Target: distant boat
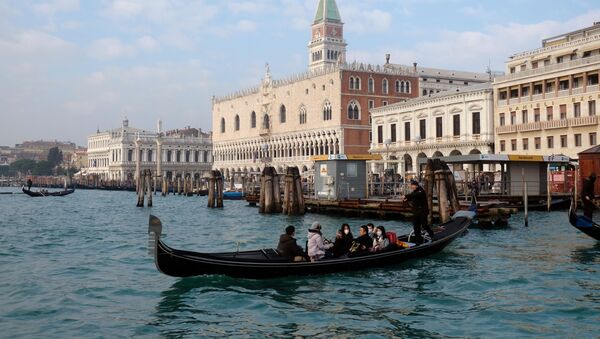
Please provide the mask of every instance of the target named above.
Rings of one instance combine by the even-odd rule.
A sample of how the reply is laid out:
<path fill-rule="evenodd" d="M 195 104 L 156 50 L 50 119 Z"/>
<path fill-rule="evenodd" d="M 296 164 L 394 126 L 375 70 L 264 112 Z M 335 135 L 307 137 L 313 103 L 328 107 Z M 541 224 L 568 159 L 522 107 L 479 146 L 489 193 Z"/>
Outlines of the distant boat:
<path fill-rule="evenodd" d="M 575 197 L 571 197 L 571 206 L 569 210 L 569 220 L 572 226 L 576 228 L 587 235 L 597 240 L 600 240 L 600 225 L 594 222 L 589 218 L 585 216 L 579 216 L 576 214 L 575 201 Z"/>
<path fill-rule="evenodd" d="M 23 187 L 22 189 L 23 193 L 24 193 L 32 197 L 36 197 L 57 196 L 65 196 L 74 193 L 75 189 L 66 189 L 62 191 L 57 191 L 51 192 L 45 191 L 32 191 L 27 189 Z"/>
<path fill-rule="evenodd" d="M 223 193 L 223 199 L 226 200 L 241 200 L 245 197 L 244 196 L 243 192 L 239 191 L 226 191 L 224 192 Z"/>
<path fill-rule="evenodd" d="M 294 262 L 290 257 L 282 256 L 274 249 L 262 249 L 251 251 L 220 253 L 204 253 L 173 249 L 166 245 L 161 239 L 162 229 L 161 221 L 156 216 L 150 215 L 148 231 L 150 235 L 150 251 L 154 258 L 157 269 L 168 276 L 183 277 L 200 275 L 221 274 L 235 277 L 248 278 L 272 278 L 281 276 L 296 275 L 302 276 L 363 269 L 400 263 L 409 259 L 424 257 L 440 251 L 466 231 L 470 224 L 474 213 L 462 211 L 464 216 L 456 216 L 450 221 L 435 228 L 435 240 L 420 245 L 410 244 L 411 235 L 405 235 L 397 238 L 408 245 L 408 249 L 394 245 L 383 251 L 375 253 L 366 253 L 362 255 L 321 260 L 316 262 Z"/>

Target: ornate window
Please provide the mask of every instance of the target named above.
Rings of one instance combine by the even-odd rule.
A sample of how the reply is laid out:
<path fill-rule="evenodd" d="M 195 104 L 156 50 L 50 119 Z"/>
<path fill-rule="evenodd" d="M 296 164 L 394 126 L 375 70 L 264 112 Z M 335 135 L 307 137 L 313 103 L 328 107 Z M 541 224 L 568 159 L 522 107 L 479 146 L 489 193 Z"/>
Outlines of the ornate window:
<path fill-rule="evenodd" d="M 251 113 L 251 128 L 256 128 L 256 114 L 253 110 Z"/>
<path fill-rule="evenodd" d="M 270 123 L 268 114 L 265 114 L 263 117 L 263 122 L 262 127 L 265 129 L 269 129 L 270 127 Z"/>
<path fill-rule="evenodd" d="M 330 102 L 327 100 L 326 100 L 323 107 L 323 120 L 331 120 L 332 118 L 332 110 Z"/>
<path fill-rule="evenodd" d="M 237 115 L 235 116 L 234 125 L 234 129 L 235 131 L 239 131 L 240 127 L 240 120 L 239 115 Z"/>
<path fill-rule="evenodd" d="M 286 121 L 286 109 L 285 105 L 282 104 L 280 107 L 280 123 L 285 123 Z"/>
<path fill-rule="evenodd" d="M 406 84 L 406 88 L 405 86 L 406 92 L 407 93 L 409 93 L 410 95 L 411 91 L 411 85 L 410 81 L 407 81 Z"/>
<path fill-rule="evenodd" d="M 355 81 L 354 77 L 351 76 L 349 79 L 349 89 L 355 89 L 355 84 L 354 79 Z"/>
<path fill-rule="evenodd" d="M 223 118 L 221 118 L 221 125 L 220 127 L 221 133 L 225 133 L 225 119 Z"/>
<path fill-rule="evenodd" d="M 301 105 L 299 112 L 299 123 L 302 124 L 306 124 L 307 120 L 307 114 L 306 109 L 304 105 Z"/>
<path fill-rule="evenodd" d="M 405 82 L 403 81 L 401 81 L 400 87 L 400 91 L 401 93 L 405 93 Z"/>
<path fill-rule="evenodd" d="M 388 81 L 387 79 L 383 79 L 382 82 L 382 88 L 383 94 L 388 94 L 389 92 Z"/>
<path fill-rule="evenodd" d="M 369 77 L 368 82 L 368 92 L 370 93 L 374 93 L 374 79 L 371 77 Z"/>
<path fill-rule="evenodd" d="M 349 103 L 348 108 L 347 115 L 348 119 L 353 120 L 359 120 L 360 118 L 360 108 L 357 102 L 353 100 Z"/>
<path fill-rule="evenodd" d="M 395 89 L 396 93 L 400 93 L 401 91 L 401 82 L 398 80 L 396 80 L 395 83 Z"/>
<path fill-rule="evenodd" d="M 358 76 L 354 78 L 354 89 L 359 90 L 361 89 L 361 83 L 360 76 L 359 78 Z"/>

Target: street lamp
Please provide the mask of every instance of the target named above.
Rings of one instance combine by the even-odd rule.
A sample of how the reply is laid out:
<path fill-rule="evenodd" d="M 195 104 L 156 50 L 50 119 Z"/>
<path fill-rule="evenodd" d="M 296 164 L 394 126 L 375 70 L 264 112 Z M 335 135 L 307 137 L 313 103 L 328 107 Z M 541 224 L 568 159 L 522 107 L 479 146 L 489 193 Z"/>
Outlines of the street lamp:
<path fill-rule="evenodd" d="M 415 161 L 416 159 L 417 167 L 417 173 L 419 180 L 421 177 L 421 166 L 419 162 L 420 149 L 420 145 L 423 140 L 420 135 L 416 135 L 418 136 L 415 136 L 415 140 L 414 140 L 417 146 L 417 155 Z"/>
<path fill-rule="evenodd" d="M 390 140 L 389 138 L 384 140 L 384 144 L 386 148 L 386 160 L 384 166 L 384 170 L 388 168 L 389 154 L 389 148 L 392 142 L 391 143 L 391 138 Z"/>

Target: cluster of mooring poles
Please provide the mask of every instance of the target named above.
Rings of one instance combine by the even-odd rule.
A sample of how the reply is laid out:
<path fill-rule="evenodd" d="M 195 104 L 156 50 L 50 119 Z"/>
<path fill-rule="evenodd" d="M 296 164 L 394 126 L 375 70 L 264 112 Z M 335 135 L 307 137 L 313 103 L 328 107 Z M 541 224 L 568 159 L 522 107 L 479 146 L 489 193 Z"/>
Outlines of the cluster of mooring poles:
<path fill-rule="evenodd" d="M 439 215 L 441 223 L 444 223 L 450 220 L 450 208 L 455 212 L 460 209 L 456 183 L 453 175 L 446 163 L 438 159 L 428 159 L 425 169 L 425 176 L 424 178 L 425 184 L 424 188 L 427 194 L 427 201 L 429 210 L 428 219 L 428 223 L 431 224 L 433 217 L 433 204 L 434 188 L 437 193 L 439 210 Z"/>
<path fill-rule="evenodd" d="M 285 177 L 284 186 L 284 196 L 282 201 L 281 196 L 280 183 L 280 179 L 274 167 L 269 166 L 264 168 L 261 177 L 260 195 L 259 204 L 259 212 L 267 214 L 278 213 L 283 213 L 289 215 L 301 215 L 305 213 L 305 206 L 301 178 L 298 167 L 288 167 Z"/>
<path fill-rule="evenodd" d="M 212 170 L 208 182 L 209 182 L 208 187 L 208 200 L 207 207 L 212 208 L 223 208 L 223 178 L 220 171 L 216 170 Z"/>
<path fill-rule="evenodd" d="M 152 207 L 152 186 L 151 181 L 152 175 L 151 170 L 147 169 L 140 172 L 138 172 L 136 189 L 138 198 L 137 199 L 137 207 L 144 207 L 145 197 L 146 193 L 148 195 L 147 204 L 148 207 Z"/>

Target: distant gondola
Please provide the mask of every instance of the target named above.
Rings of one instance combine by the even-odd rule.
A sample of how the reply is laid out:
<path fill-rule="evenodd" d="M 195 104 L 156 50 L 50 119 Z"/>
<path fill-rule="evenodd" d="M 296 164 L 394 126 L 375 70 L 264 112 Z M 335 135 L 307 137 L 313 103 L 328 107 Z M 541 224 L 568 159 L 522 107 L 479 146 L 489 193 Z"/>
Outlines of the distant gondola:
<path fill-rule="evenodd" d="M 65 196 L 74 193 L 75 189 L 66 189 L 62 191 L 49 192 L 45 192 L 37 191 L 37 192 L 29 190 L 23 187 L 22 189 L 23 193 L 24 193 L 32 197 L 36 197 L 55 196 Z"/>
<path fill-rule="evenodd" d="M 573 197 L 571 202 L 571 206 L 569 210 L 569 220 L 572 226 L 576 228 L 589 236 L 597 240 L 600 240 L 600 225 L 594 222 L 589 218 L 585 216 L 578 216 L 576 213 L 575 202 L 575 198 Z"/>
<path fill-rule="evenodd" d="M 326 259 L 316 262 L 294 262 L 288 257 L 280 256 L 276 249 L 271 249 L 224 253 L 201 253 L 174 249 L 169 247 L 161 240 L 162 226 L 161 221 L 151 214 L 149 223 L 150 245 L 157 269 L 167 275 L 177 277 L 217 274 L 246 278 L 258 278 L 262 279 L 293 275 L 303 276 L 345 271 L 357 270 L 399 263 L 409 259 L 423 257 L 440 251 L 460 235 L 465 232 L 471 223 L 471 217 L 465 216 L 459 216 L 446 223 L 436 227 L 435 240 L 408 248 L 401 248 L 394 245 L 389 250 L 352 257 L 347 257 L 332 259 Z M 404 235 L 397 239 L 408 243 L 409 235 Z"/>

